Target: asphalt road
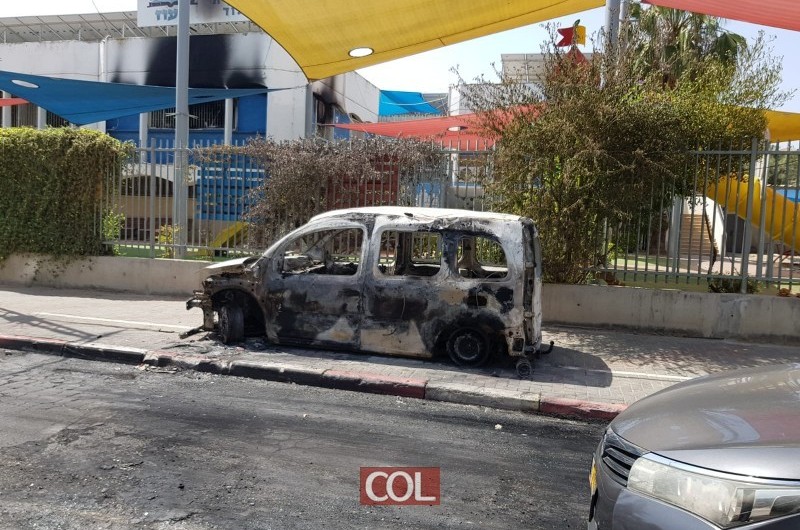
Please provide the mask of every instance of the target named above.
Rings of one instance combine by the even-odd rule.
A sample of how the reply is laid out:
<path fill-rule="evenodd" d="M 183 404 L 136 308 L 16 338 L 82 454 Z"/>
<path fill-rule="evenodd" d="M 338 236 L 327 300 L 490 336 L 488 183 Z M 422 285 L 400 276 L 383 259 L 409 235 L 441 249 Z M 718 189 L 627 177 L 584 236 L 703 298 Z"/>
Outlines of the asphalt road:
<path fill-rule="evenodd" d="M 604 426 L 481 408 L 258 381 L 190 372 L 177 373 L 34 354 L 0 351 L 0 528 L 77 529 L 143 529 L 394 528 L 584 528 L 588 507 L 587 473 L 592 451 Z M 437 506 L 367 506 L 359 504 L 359 467 L 396 465 L 441 467 L 441 504 Z"/>

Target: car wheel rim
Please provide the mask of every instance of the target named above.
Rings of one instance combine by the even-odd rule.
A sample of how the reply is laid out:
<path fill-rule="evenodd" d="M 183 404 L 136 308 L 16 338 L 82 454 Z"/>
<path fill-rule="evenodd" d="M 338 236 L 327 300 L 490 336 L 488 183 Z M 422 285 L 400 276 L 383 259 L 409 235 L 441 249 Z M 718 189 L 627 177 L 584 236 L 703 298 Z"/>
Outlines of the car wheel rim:
<path fill-rule="evenodd" d="M 459 358 L 466 362 L 474 361 L 482 355 L 483 345 L 481 338 L 472 333 L 465 333 L 457 337 L 454 343 L 454 350 Z"/>

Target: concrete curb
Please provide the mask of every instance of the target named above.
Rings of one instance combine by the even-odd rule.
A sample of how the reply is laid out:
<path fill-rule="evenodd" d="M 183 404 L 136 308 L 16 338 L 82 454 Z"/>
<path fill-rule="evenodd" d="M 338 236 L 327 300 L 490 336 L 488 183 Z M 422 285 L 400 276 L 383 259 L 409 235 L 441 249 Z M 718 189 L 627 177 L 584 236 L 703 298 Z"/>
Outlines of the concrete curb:
<path fill-rule="evenodd" d="M 540 401 L 539 414 L 563 417 L 572 417 L 584 419 L 588 419 L 611 420 L 627 408 L 627 405 L 622 404 L 600 403 L 562 398 L 547 398 Z"/>
<path fill-rule="evenodd" d="M 227 362 L 199 355 L 183 354 L 176 352 L 155 350 L 147 352 L 141 362 L 148 365 L 158 367 L 166 367 L 170 366 L 178 368 L 210 373 L 221 374 L 227 374 L 229 370 L 229 366 Z"/>
<path fill-rule="evenodd" d="M 230 364 L 228 375 L 280 382 L 292 383 L 310 386 L 322 386 L 322 380 L 325 369 L 318 369 L 305 367 L 301 367 L 279 363 L 260 362 L 250 361 L 235 361 Z"/>
<path fill-rule="evenodd" d="M 174 351 L 148 350 L 95 343 L 80 343 L 22 336 L 0 335 L 0 348 L 37 352 L 93 360 L 176 368 L 218 374 L 336 389 L 406 397 L 562 417 L 609 421 L 625 409 L 627 405 L 589 402 L 562 398 L 543 397 L 540 393 L 491 388 L 481 388 L 459 383 L 437 383 L 426 379 L 401 377 L 383 374 L 297 366 L 285 363 L 250 361 L 228 361 Z"/>
<path fill-rule="evenodd" d="M 54 339 L 43 339 L 31 337 L 20 336 L 0 335 L 0 348 L 12 349 L 39 352 L 40 353 L 55 353 L 60 354 L 67 343 L 68 342 Z"/>
<path fill-rule="evenodd" d="M 360 372 L 353 372 L 337 370 L 327 370 L 323 373 L 322 386 L 328 388 L 391 395 L 403 397 L 411 397 L 421 399 L 426 399 L 426 387 L 429 380 L 413 378 L 405 378 L 388 375 Z"/>
<path fill-rule="evenodd" d="M 482 406 L 501 409 L 536 413 L 540 411 L 540 403 L 541 397 L 539 393 L 525 392 L 487 388 L 478 389 L 467 385 L 455 383 L 433 383 L 429 382 L 426 390 L 425 399 L 448 402 Z"/>
<path fill-rule="evenodd" d="M 17 336 L 0 335 L 0 348 L 4 348 L 55 354 L 71 357 L 110 362 L 120 362 L 128 364 L 142 364 L 147 351 L 139 348 L 126 347 L 96 343 L 78 343 L 51 339 Z"/>

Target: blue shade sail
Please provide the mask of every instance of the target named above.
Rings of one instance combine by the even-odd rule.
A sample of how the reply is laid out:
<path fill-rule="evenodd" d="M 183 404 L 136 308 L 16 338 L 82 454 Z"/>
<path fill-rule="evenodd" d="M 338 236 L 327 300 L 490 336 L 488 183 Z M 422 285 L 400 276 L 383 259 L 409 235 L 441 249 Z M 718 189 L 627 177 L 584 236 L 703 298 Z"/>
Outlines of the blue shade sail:
<path fill-rule="evenodd" d="M 136 114 L 175 107 L 175 88 L 169 87 L 112 83 L 66 79 L 32 75 L 4 71 L 0 71 L 0 89 L 22 98 L 59 116 L 76 125 L 84 125 Z M 237 89 L 219 89 L 189 88 L 189 104 L 195 104 L 270 92 L 269 88 Z"/>
<path fill-rule="evenodd" d="M 417 92 L 393 91 L 381 90 L 379 104 L 379 116 L 390 116 L 406 114 L 429 114 L 442 115 L 441 111 L 426 101 L 421 93 Z"/>

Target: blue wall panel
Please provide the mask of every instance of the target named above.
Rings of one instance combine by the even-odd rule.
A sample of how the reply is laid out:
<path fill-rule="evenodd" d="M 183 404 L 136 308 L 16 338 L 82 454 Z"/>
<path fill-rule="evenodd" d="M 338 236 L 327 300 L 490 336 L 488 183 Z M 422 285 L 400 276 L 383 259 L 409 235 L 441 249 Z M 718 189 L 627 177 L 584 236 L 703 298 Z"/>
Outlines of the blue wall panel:
<path fill-rule="evenodd" d="M 267 121 L 266 117 L 267 107 L 267 94 L 260 94 L 239 98 L 238 103 L 238 116 L 237 131 L 241 133 L 246 133 L 252 135 L 258 135 L 265 136 Z"/>
<path fill-rule="evenodd" d="M 265 178 L 265 171 L 256 167 L 240 167 L 222 163 L 217 165 L 203 164 L 200 168 L 195 186 L 196 206 L 195 219 L 222 220 L 240 220 L 253 200 L 251 190 L 258 187 Z M 238 98 L 237 125 L 232 137 L 233 144 L 243 144 L 257 136 L 266 136 L 266 126 L 267 96 L 262 94 Z M 139 137 L 139 114 L 106 121 L 107 134 L 121 141 L 130 141 L 138 145 Z M 174 145 L 174 129 L 149 129 L 149 141 L 157 146 L 154 162 L 158 164 L 174 164 L 174 156 L 171 150 Z M 224 143 L 224 130 L 219 128 L 191 129 L 189 133 L 189 144 L 191 148 Z"/>

